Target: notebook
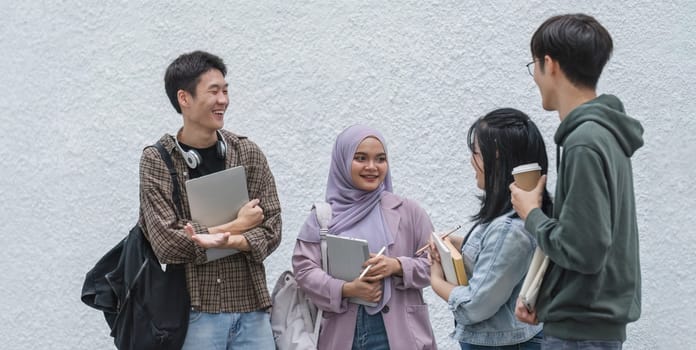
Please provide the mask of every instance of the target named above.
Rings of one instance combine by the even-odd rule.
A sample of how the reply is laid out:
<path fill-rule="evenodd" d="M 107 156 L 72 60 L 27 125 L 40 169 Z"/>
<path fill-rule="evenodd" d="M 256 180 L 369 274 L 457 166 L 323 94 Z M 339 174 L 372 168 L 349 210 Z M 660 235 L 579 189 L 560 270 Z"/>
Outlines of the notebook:
<path fill-rule="evenodd" d="M 529 312 L 534 312 L 536 305 L 536 301 L 543 278 L 549 263 L 549 259 L 537 246 L 522 286 L 519 297 Z"/>
<path fill-rule="evenodd" d="M 458 285 L 468 285 L 468 279 L 465 268 L 463 256 L 461 254 L 452 243 L 448 240 L 443 240 L 443 242 L 447 247 L 452 257 L 453 266 L 455 271 L 455 274 L 457 279 Z"/>
<path fill-rule="evenodd" d="M 445 243 L 440 237 L 440 233 L 433 232 L 432 235 L 433 240 L 440 256 L 441 264 L 445 277 L 446 281 L 450 283 L 455 285 L 459 285 L 454 265 L 452 258 L 452 253 Z"/>
<path fill-rule="evenodd" d="M 362 265 L 369 257 L 368 241 L 362 239 L 326 234 L 328 265 L 328 272 L 332 277 L 346 281 L 352 281 L 359 276 L 363 269 Z M 378 303 L 369 302 L 359 298 L 349 298 L 349 302 L 376 307 Z"/>
<path fill-rule="evenodd" d="M 192 220 L 208 227 L 216 226 L 234 220 L 240 208 L 249 201 L 245 171 L 243 166 L 238 166 L 193 179 L 187 180 L 185 184 L 189 205 Z M 207 260 L 211 261 L 237 253 L 237 249 L 211 248 L 206 250 Z"/>

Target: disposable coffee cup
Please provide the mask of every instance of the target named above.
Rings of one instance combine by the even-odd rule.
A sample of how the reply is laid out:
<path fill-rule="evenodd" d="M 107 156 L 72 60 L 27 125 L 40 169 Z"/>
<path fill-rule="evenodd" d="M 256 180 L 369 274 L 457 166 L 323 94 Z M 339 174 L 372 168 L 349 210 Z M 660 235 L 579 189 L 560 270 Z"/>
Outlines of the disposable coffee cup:
<path fill-rule="evenodd" d="M 516 186 L 526 191 L 530 191 L 535 188 L 541 175 L 541 168 L 538 163 L 527 163 L 513 168 L 512 174 L 514 178 Z"/>

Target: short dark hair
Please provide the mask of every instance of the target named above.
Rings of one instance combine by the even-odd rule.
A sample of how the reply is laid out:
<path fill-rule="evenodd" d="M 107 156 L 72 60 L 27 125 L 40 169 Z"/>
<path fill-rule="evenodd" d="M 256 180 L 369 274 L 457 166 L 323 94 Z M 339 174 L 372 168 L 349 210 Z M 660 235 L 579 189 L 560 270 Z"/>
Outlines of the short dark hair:
<path fill-rule="evenodd" d="M 485 184 L 483 195 L 479 196 L 481 203 L 480 211 L 471 218 L 477 223 L 487 223 L 513 209 L 511 202 L 511 193 L 508 186 L 515 181 L 511 173 L 513 168 L 523 164 L 536 162 L 540 165 L 542 174 L 546 174 L 548 170 L 548 162 L 545 144 L 542 135 L 536 126 L 524 112 L 511 108 L 504 108 L 495 110 L 476 120 L 470 128 L 467 135 L 468 148 L 474 153 L 475 148 L 474 141 L 478 144 L 483 162 Z M 545 188 L 542 198 L 542 210 L 547 214 L 551 214 L 551 198 Z"/>
<path fill-rule="evenodd" d="M 226 74 L 226 67 L 222 59 L 215 55 L 202 51 L 194 51 L 194 52 L 183 54 L 178 57 L 168 66 L 164 77 L 166 93 L 176 111 L 181 114 L 181 108 L 178 102 L 177 93 L 180 89 L 188 92 L 195 97 L 195 89 L 200 80 L 200 76 L 212 69 L 219 70 L 224 77 Z"/>
<path fill-rule="evenodd" d="M 567 14 L 552 17 L 546 20 L 534 33 L 531 40 L 531 51 L 534 59 L 539 61 L 540 69 L 544 69 L 543 56 L 547 55 L 559 62 L 560 67 L 570 81 L 575 85 L 594 89 L 605 65 L 610 58 L 613 48 L 612 38 L 607 30 L 593 17 L 585 14 Z"/>

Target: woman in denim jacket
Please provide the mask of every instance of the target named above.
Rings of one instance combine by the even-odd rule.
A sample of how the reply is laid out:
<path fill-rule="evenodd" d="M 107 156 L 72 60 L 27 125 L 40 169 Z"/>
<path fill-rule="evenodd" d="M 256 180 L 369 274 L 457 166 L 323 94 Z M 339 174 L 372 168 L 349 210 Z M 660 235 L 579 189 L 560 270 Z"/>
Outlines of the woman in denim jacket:
<path fill-rule="evenodd" d="M 540 349 L 541 325 L 530 325 L 517 320 L 514 312 L 518 295 L 536 246 L 535 239 L 524 230 L 524 223 L 516 214 L 511 205 L 509 186 L 514 180 L 511 174 L 513 167 L 523 164 L 537 162 L 542 167 L 542 175 L 547 173 L 547 157 L 545 145 L 538 129 L 528 116 L 516 109 L 498 109 L 477 120 L 469 129 L 467 141 L 472 154 L 470 163 L 474 169 L 478 188 L 483 190 L 480 210 L 473 218 L 473 226 L 466 237 L 449 237 L 454 246 L 461 249 L 470 283 L 465 286 L 455 286 L 446 281 L 440 264 L 435 262 L 431 268 L 431 282 L 433 290 L 447 302 L 454 315 L 456 326 L 451 336 L 460 343 L 461 349 Z M 546 190 L 543 197 L 543 211 L 550 212 L 552 202 Z M 432 257 L 439 262 L 438 251 L 431 246 Z"/>

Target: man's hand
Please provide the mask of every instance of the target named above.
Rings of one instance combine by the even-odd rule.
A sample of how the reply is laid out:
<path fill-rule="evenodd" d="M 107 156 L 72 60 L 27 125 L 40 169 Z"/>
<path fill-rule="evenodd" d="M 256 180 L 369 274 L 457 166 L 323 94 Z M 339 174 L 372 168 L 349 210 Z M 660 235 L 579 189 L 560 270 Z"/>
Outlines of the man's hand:
<path fill-rule="evenodd" d="M 259 205 L 260 199 L 252 199 L 241 208 L 240 209 L 236 218 L 241 221 L 244 226 L 247 228 L 242 231 L 246 231 L 256 227 L 263 222 L 264 216 L 262 208 Z"/>
<path fill-rule="evenodd" d="M 189 237 L 199 246 L 206 249 L 211 248 L 233 248 L 242 251 L 249 251 L 251 248 L 246 238 L 242 235 L 231 235 L 230 232 L 218 233 L 212 233 L 200 235 L 196 235 L 193 227 L 189 222 L 184 228 L 184 230 Z"/>
<path fill-rule="evenodd" d="M 542 195 L 546 182 L 546 174 L 540 177 L 536 186 L 532 191 L 525 191 L 516 186 L 514 182 L 509 186 L 511 193 L 511 202 L 515 210 L 520 217 L 525 221 L 530 211 L 536 208 L 540 208 L 542 203 Z"/>
<path fill-rule="evenodd" d="M 214 248 L 223 247 L 227 245 L 230 234 L 229 232 L 221 233 L 209 234 L 197 235 L 194 230 L 193 226 L 189 223 L 183 228 L 186 233 L 195 243 L 203 248 Z"/>
<path fill-rule="evenodd" d="M 238 235 L 248 231 L 256 227 L 262 223 L 264 219 L 263 209 L 259 205 L 259 199 L 253 199 L 240 208 L 236 219 L 224 224 L 212 227 L 208 227 L 209 234 L 215 234 L 228 232 L 232 235 Z"/>
<path fill-rule="evenodd" d="M 522 322 L 534 325 L 538 324 L 539 322 L 537 318 L 536 311 L 530 312 L 519 298 L 518 299 L 516 305 L 515 312 L 516 318 Z"/>

